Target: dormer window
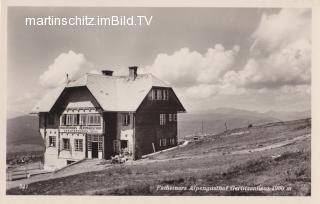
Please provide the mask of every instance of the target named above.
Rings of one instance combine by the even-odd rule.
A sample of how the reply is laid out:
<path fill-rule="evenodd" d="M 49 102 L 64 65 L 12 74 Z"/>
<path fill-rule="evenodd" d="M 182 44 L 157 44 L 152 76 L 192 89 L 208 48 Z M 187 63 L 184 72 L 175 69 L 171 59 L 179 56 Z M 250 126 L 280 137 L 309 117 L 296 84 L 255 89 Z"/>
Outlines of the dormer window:
<path fill-rule="evenodd" d="M 161 90 L 163 91 L 163 100 L 168 100 L 169 96 L 168 89 Z"/>
<path fill-rule="evenodd" d="M 130 115 L 129 114 L 125 114 L 123 118 L 123 124 L 124 126 L 128 126 L 130 123 Z"/>
<path fill-rule="evenodd" d="M 168 100 L 169 96 L 169 94 L 168 89 L 154 88 L 156 89 L 152 89 L 150 92 L 148 98 L 149 96 L 149 100 Z"/>

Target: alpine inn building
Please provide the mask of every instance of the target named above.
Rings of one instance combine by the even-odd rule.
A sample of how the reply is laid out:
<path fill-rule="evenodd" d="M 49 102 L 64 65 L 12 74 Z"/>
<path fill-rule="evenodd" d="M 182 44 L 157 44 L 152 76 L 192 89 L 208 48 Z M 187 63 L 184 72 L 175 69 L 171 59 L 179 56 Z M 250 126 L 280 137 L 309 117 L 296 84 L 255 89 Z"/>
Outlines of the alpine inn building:
<path fill-rule="evenodd" d="M 143 155 L 169 148 L 177 145 L 177 113 L 186 111 L 171 87 L 151 74 L 137 74 L 138 67 L 129 67 L 129 74 L 126 76 L 113 76 L 113 72 L 109 70 L 103 70 L 101 74 L 86 74 L 77 80 L 67 82 L 66 84 L 55 89 L 45 95 L 32 110 L 32 114 L 38 114 L 39 118 L 39 127 L 40 133 L 45 143 L 44 163 L 45 169 L 53 169 L 60 168 L 74 162 L 87 158 L 109 159 L 113 156 L 125 151 L 135 159 L 139 159 Z"/>

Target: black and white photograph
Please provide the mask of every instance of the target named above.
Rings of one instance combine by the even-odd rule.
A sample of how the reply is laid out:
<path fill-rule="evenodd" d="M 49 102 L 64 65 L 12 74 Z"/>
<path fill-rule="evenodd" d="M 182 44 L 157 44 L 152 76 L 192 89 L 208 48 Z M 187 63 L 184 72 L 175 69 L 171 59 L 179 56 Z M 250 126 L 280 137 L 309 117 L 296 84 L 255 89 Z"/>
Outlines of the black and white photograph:
<path fill-rule="evenodd" d="M 2 152 L 5 157 L 5 193 L 7 197 L 32 195 L 79 196 L 174 196 L 282 196 L 312 197 L 311 158 L 312 112 L 311 108 L 312 32 L 312 7 L 241 7 L 127 6 L 73 6 L 8 6 L 6 12 L 6 127 L 6 132 L 2 141 L 6 147 Z"/>

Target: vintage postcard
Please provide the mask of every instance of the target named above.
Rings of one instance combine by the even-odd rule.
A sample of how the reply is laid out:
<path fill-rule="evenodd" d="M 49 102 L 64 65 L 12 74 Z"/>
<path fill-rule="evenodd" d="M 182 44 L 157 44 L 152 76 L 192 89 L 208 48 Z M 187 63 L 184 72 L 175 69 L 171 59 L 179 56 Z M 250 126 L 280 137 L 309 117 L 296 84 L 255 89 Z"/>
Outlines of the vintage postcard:
<path fill-rule="evenodd" d="M 315 108 L 311 107 L 312 102 L 311 79 L 316 72 L 312 72 L 313 18 L 315 11 L 311 2 L 303 1 L 292 6 L 255 4 L 208 6 L 176 3 L 172 5 L 128 4 L 79 5 L 70 2 L 66 5 L 26 4 L 11 4 L 8 0 L 4 5 L 5 65 L 4 69 L 6 90 L 4 150 L 5 164 L 5 197 L 9 199 L 18 196 L 21 200 L 28 195 L 83 196 L 106 198 L 114 196 L 157 196 L 169 198 L 180 196 L 204 196 L 208 198 L 241 196 L 246 197 L 311 197 L 313 190 L 311 171 L 311 139 L 314 134 L 312 125 Z"/>

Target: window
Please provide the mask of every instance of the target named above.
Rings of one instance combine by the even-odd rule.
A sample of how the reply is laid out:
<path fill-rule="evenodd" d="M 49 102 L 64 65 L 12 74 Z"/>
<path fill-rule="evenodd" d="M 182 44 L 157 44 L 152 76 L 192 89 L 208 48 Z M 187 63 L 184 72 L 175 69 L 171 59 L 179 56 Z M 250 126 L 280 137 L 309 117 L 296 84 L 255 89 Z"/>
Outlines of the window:
<path fill-rule="evenodd" d="M 61 125 L 66 125 L 66 115 L 64 113 L 61 117 Z"/>
<path fill-rule="evenodd" d="M 169 96 L 168 94 L 168 90 L 166 89 L 164 89 L 163 92 L 163 100 L 168 100 Z"/>
<path fill-rule="evenodd" d="M 102 142 L 98 142 L 98 151 L 102 151 Z"/>
<path fill-rule="evenodd" d="M 79 124 L 82 125 L 86 125 L 87 123 L 87 115 L 82 114 L 80 115 Z"/>
<path fill-rule="evenodd" d="M 175 138 L 171 138 L 170 141 L 170 145 L 174 145 L 175 143 Z"/>
<path fill-rule="evenodd" d="M 173 121 L 173 114 L 169 114 L 169 119 L 168 120 L 169 122 Z"/>
<path fill-rule="evenodd" d="M 75 162 L 76 161 L 71 160 L 67 160 L 67 165 L 69 165 Z"/>
<path fill-rule="evenodd" d="M 160 125 L 165 125 L 166 123 L 166 114 L 160 114 Z"/>
<path fill-rule="evenodd" d="M 151 100 L 155 100 L 156 98 L 156 93 L 154 89 L 152 89 L 150 93 L 150 98 Z"/>
<path fill-rule="evenodd" d="M 77 114 L 65 114 L 61 116 L 61 125 L 78 125 L 78 123 L 79 115 Z"/>
<path fill-rule="evenodd" d="M 167 141 L 164 137 L 164 139 L 160 139 L 159 144 L 160 148 L 161 146 L 165 147 L 167 143 Z"/>
<path fill-rule="evenodd" d="M 162 142 L 163 146 L 166 146 L 167 140 L 165 139 L 164 138 Z"/>
<path fill-rule="evenodd" d="M 70 139 L 65 139 L 65 138 L 61 141 L 63 141 L 63 150 L 70 150 Z"/>
<path fill-rule="evenodd" d="M 156 100 L 162 100 L 162 90 L 161 89 L 157 89 L 157 96 Z"/>
<path fill-rule="evenodd" d="M 121 140 L 121 149 L 127 148 L 128 146 L 128 140 Z"/>
<path fill-rule="evenodd" d="M 124 126 L 128 126 L 130 123 L 130 115 L 129 114 L 125 114 L 123 118 L 123 124 Z"/>
<path fill-rule="evenodd" d="M 169 94 L 168 89 L 152 89 L 149 93 L 149 97 L 148 95 L 149 100 L 168 100 L 169 96 Z"/>
<path fill-rule="evenodd" d="M 74 143 L 75 147 L 75 151 L 79 151 L 82 152 L 83 150 L 83 140 L 81 139 L 75 139 L 75 145 Z"/>
<path fill-rule="evenodd" d="M 101 123 L 101 118 L 99 114 L 89 114 L 87 120 L 87 124 L 90 125 L 100 125 Z"/>
<path fill-rule="evenodd" d="M 173 114 L 173 121 L 177 121 L 177 114 L 175 114 L 177 113 Z"/>
<path fill-rule="evenodd" d="M 49 147 L 56 147 L 56 137 L 54 136 L 49 136 Z"/>

